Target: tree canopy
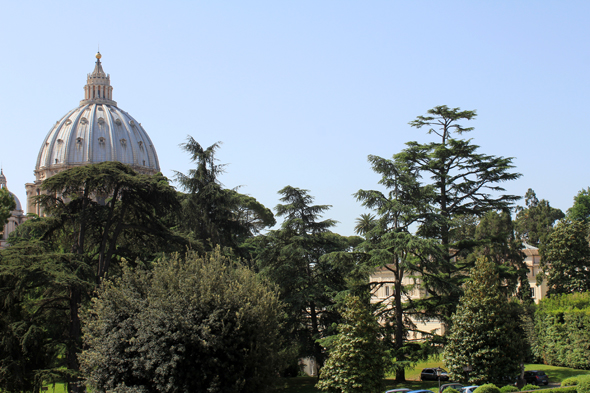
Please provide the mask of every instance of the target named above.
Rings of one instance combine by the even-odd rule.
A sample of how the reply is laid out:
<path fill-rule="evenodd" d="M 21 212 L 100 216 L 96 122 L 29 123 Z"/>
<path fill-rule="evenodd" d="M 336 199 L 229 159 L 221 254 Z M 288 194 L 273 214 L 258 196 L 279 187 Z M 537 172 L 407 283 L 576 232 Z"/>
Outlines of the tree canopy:
<path fill-rule="evenodd" d="M 265 228 L 273 226 L 276 222 L 271 210 L 260 203 L 253 197 L 239 193 L 236 189 L 226 189 L 222 185 L 218 177 L 224 173 L 225 164 L 218 164 L 215 155 L 220 146 L 220 142 L 214 144 L 205 149 L 193 138 L 188 135 L 186 143 L 181 144 L 182 149 L 190 154 L 192 162 L 196 163 L 196 168 L 189 170 L 187 174 L 176 171 L 176 179 L 186 194 L 182 198 L 182 209 L 178 225 L 181 230 L 202 243 L 204 248 L 210 250 L 219 245 L 238 251 L 246 239 L 255 235 Z"/>
<path fill-rule="evenodd" d="M 380 339 L 380 328 L 368 299 L 364 300 L 358 296 L 348 295 L 344 298 L 342 315 L 344 320 L 338 325 L 338 334 L 329 347 L 329 357 L 321 371 L 317 386 L 320 390 L 331 393 L 371 393 L 383 390 L 384 365 L 383 350 L 383 344 Z"/>
<path fill-rule="evenodd" d="M 339 315 L 334 308 L 338 293 L 347 289 L 346 278 L 349 273 L 347 267 L 324 257 L 331 252 L 348 250 L 350 244 L 346 238 L 329 231 L 336 221 L 329 219 L 321 220 L 321 215 L 330 207 L 326 205 L 313 205 L 314 198 L 306 190 L 288 186 L 279 191 L 283 203 L 276 206 L 277 216 L 285 218 L 280 229 L 271 231 L 265 235 L 257 238 L 255 244 L 257 265 L 262 274 L 270 278 L 279 287 L 281 299 L 287 306 L 288 319 L 287 334 L 294 338 L 294 343 L 299 346 L 300 357 L 314 357 L 319 364 L 323 364 L 324 352 L 317 340 L 333 333 L 332 324 L 339 322 Z"/>
<path fill-rule="evenodd" d="M 588 224 L 582 220 L 571 221 L 563 219 L 557 224 L 554 230 L 548 237 L 547 244 L 541 250 L 542 257 L 541 265 L 546 276 L 549 296 L 588 291 L 590 290 L 590 246 L 588 242 Z"/>
<path fill-rule="evenodd" d="M 201 257 L 191 252 L 184 259 L 178 256 L 168 257 L 157 262 L 152 270 L 124 268 L 121 277 L 104 283 L 84 316 L 85 328 L 84 340 L 86 348 L 81 355 L 82 368 L 87 376 L 87 384 L 96 392 L 114 391 L 155 392 L 249 392 L 268 391 L 282 364 L 280 355 L 283 341 L 279 333 L 283 310 L 273 286 L 246 268 L 222 255 L 218 249 Z"/>
<path fill-rule="evenodd" d="M 0 233 L 2 227 L 6 224 L 9 217 L 10 217 L 11 213 L 16 207 L 16 203 L 13 197 L 7 189 L 3 187 L 0 187 Z"/>
<path fill-rule="evenodd" d="M 582 189 L 574 198 L 574 204 L 567 212 L 568 219 L 573 220 L 571 221 L 578 220 L 588 222 L 590 217 L 590 186 L 586 189 Z"/>
<path fill-rule="evenodd" d="M 547 236 L 551 233 L 555 222 L 565 217 L 564 213 L 559 209 L 553 208 L 547 200 L 543 199 L 539 201 L 534 191 L 529 188 L 525 196 L 525 207 L 516 207 L 516 217 L 514 221 L 515 231 L 517 235 L 523 241 L 533 246 L 538 247 L 546 241 Z"/>
<path fill-rule="evenodd" d="M 505 377 L 517 375 L 524 355 L 523 345 L 524 341 L 523 334 L 519 327 L 517 319 L 506 296 L 500 288 L 500 280 L 496 264 L 481 256 L 477 261 L 475 267 L 471 272 L 471 277 L 465 286 L 465 292 L 461 299 L 456 311 L 452 317 L 451 331 L 447 334 L 447 342 L 443 351 L 443 358 L 451 379 L 470 384 L 481 384 L 487 382 L 499 384 L 503 382 Z M 472 369 L 471 373 L 465 370 L 468 366 Z"/>

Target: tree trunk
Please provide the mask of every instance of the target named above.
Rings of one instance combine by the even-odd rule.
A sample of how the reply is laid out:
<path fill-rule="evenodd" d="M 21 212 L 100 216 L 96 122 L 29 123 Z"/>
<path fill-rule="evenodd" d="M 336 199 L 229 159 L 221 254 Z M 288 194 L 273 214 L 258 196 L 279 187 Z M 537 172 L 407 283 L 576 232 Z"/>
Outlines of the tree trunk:
<path fill-rule="evenodd" d="M 405 361 L 405 356 L 401 350 L 404 344 L 404 335 L 402 295 L 402 284 L 403 274 L 400 272 L 399 261 L 396 261 L 397 268 L 396 268 L 395 291 L 394 295 L 396 324 L 395 333 L 395 341 L 396 361 Z M 396 370 L 395 377 L 395 382 L 405 382 L 405 367 L 400 369 Z"/>
<path fill-rule="evenodd" d="M 78 349 L 81 336 L 81 326 L 79 316 L 79 307 L 81 303 L 81 290 L 77 287 L 72 287 L 70 290 L 70 300 L 69 298 L 70 308 L 69 339 L 68 341 L 66 357 L 68 369 L 77 372 L 79 369 L 79 365 L 77 357 Z M 80 379 L 76 376 L 68 377 L 68 393 L 77 393 L 85 390 L 78 385 Z"/>

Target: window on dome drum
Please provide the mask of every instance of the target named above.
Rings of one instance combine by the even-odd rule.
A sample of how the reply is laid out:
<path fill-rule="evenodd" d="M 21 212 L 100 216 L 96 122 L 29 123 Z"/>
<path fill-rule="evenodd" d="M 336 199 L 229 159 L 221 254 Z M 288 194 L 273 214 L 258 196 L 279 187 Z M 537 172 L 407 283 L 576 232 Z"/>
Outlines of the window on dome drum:
<path fill-rule="evenodd" d="M 385 286 L 385 296 L 389 296 L 390 294 L 390 290 L 389 286 Z"/>
<path fill-rule="evenodd" d="M 534 298 L 535 298 L 535 288 L 533 287 L 529 288 L 531 289 L 531 297 Z"/>

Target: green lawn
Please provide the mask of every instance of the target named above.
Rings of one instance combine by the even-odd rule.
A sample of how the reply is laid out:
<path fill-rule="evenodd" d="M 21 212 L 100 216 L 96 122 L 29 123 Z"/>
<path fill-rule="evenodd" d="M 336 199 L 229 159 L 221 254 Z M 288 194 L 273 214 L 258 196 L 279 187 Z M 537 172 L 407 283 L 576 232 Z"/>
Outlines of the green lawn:
<path fill-rule="evenodd" d="M 406 370 L 406 376 L 407 382 L 397 385 L 394 381 L 392 376 L 384 381 L 386 389 L 393 389 L 397 387 L 404 387 L 414 389 L 430 389 L 434 391 L 438 391 L 438 383 L 429 381 L 425 382 L 419 381 L 420 372 L 423 368 L 436 367 L 443 367 L 441 359 L 429 359 L 429 360 L 418 364 L 414 369 Z M 276 391 L 282 393 L 320 393 L 314 386 L 318 380 L 314 377 L 298 377 L 296 378 L 287 378 L 281 379 Z M 529 364 L 525 365 L 525 370 L 542 370 L 547 373 L 552 383 L 557 383 L 568 377 L 584 374 L 590 374 L 590 370 L 579 370 L 563 367 L 557 367 L 540 364 Z M 66 393 L 65 384 L 56 384 L 55 387 L 49 385 L 47 392 L 54 393 Z"/>

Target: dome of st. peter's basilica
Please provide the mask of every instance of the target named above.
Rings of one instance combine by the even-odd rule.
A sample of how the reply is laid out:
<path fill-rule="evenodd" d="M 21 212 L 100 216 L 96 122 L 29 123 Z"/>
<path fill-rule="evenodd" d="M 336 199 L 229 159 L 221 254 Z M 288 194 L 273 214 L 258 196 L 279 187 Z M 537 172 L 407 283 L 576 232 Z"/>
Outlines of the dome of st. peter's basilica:
<path fill-rule="evenodd" d="M 31 197 L 40 193 L 39 187 L 42 181 L 61 171 L 77 166 L 108 161 L 117 161 L 129 165 L 140 173 L 153 174 L 160 171 L 157 154 L 152 142 L 145 130 L 130 114 L 119 108 L 112 98 L 113 89 L 110 83 L 110 76 L 103 71 L 100 52 L 98 53 L 94 71 L 87 76 L 87 83 L 84 88 L 84 98 L 78 107 L 71 110 L 54 125 L 45 138 L 39 152 L 35 168 L 35 183 L 27 183 L 27 212 L 39 213 Z"/>

